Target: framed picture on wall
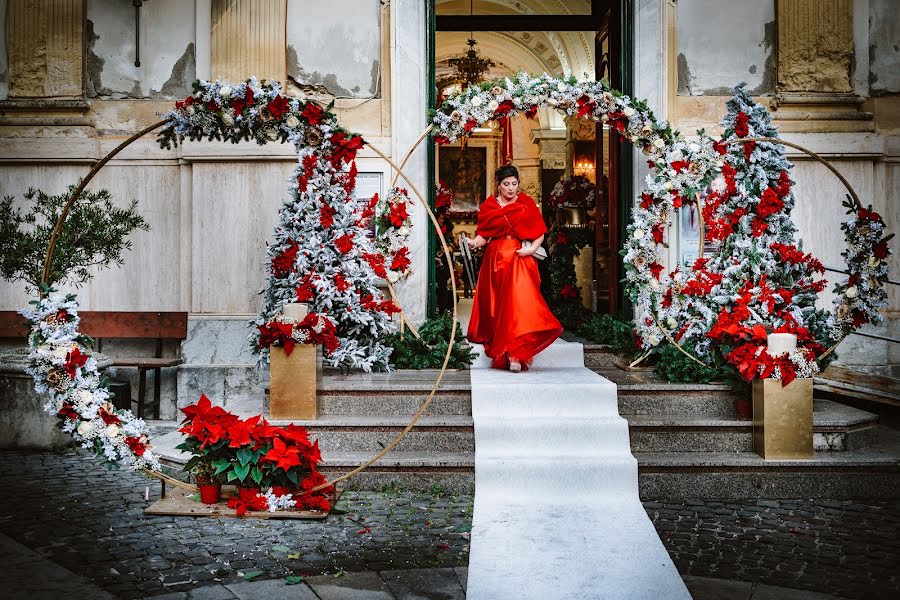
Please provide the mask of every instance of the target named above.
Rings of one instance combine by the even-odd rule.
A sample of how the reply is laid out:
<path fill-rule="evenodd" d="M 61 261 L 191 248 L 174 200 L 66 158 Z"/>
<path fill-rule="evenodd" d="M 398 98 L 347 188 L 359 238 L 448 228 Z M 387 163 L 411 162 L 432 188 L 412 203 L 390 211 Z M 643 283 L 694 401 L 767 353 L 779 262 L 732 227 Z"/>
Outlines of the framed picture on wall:
<path fill-rule="evenodd" d="M 453 193 L 451 213 L 452 218 L 465 217 L 477 211 L 481 203 L 487 197 L 488 171 L 488 148 L 484 147 L 470 146 L 464 148 L 444 146 L 440 149 L 439 160 L 439 177 Z"/>

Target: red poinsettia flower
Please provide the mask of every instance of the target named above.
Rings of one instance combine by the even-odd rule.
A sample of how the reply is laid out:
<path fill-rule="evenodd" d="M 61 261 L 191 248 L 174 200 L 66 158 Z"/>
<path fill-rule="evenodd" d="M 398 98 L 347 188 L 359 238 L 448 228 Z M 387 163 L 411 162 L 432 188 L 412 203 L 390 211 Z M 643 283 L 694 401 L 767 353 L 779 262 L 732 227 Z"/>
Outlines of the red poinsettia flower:
<path fill-rule="evenodd" d="M 662 244 L 664 237 L 664 229 L 663 225 L 659 224 L 655 224 L 651 230 L 651 234 L 657 244 Z"/>
<path fill-rule="evenodd" d="M 683 198 L 676 192 L 672 191 L 671 194 L 673 197 L 673 207 L 677 209 L 682 207 L 684 202 Z"/>
<path fill-rule="evenodd" d="M 147 447 L 140 437 L 126 436 L 124 440 L 126 444 L 136 456 L 143 456 L 146 451 Z"/>
<path fill-rule="evenodd" d="M 374 271 L 376 275 L 383 278 L 387 276 L 384 256 L 380 254 L 370 253 L 365 253 L 363 257 L 364 259 Z"/>
<path fill-rule="evenodd" d="M 261 418 L 258 414 L 245 420 L 237 419 L 230 423 L 228 430 L 229 447 L 234 448 L 239 448 L 243 446 L 251 444 L 253 440 L 251 435 L 257 426 Z"/>
<path fill-rule="evenodd" d="M 85 365 L 90 355 L 81 353 L 80 349 L 76 347 L 66 354 L 64 369 L 71 379 L 75 379 L 78 370 Z"/>
<path fill-rule="evenodd" d="M 343 132 L 337 132 L 331 136 L 330 142 L 333 147 L 331 157 L 332 164 L 336 167 L 342 162 L 347 163 L 352 162 L 355 158 L 357 151 L 365 145 L 364 139 L 360 136 L 356 135 L 349 137 Z"/>
<path fill-rule="evenodd" d="M 786 196 L 790 193 L 791 185 L 791 181 L 786 171 L 781 171 L 776 186 L 775 190 L 778 196 L 782 198 Z"/>
<path fill-rule="evenodd" d="M 858 218 L 862 219 L 866 219 L 877 222 L 883 220 L 880 214 L 874 211 L 867 209 L 863 208 L 858 211 Z"/>
<path fill-rule="evenodd" d="M 279 436 L 273 439 L 273 446 L 265 455 L 260 458 L 260 461 L 273 462 L 277 467 L 286 471 L 301 464 L 300 450 L 295 446 L 289 446 Z"/>
<path fill-rule="evenodd" d="M 727 149 L 728 145 L 722 141 L 713 141 L 713 147 L 716 152 L 721 155 L 725 155 L 727 153 Z"/>
<path fill-rule="evenodd" d="M 106 425 L 119 424 L 121 423 L 121 420 L 115 413 L 107 411 L 105 408 L 101 407 L 99 410 L 99 415 L 101 419 Z"/>
<path fill-rule="evenodd" d="M 528 119 L 534 119 L 536 115 L 538 110 L 538 106 L 537 105 L 533 105 L 525 111 L 525 114 Z"/>
<path fill-rule="evenodd" d="M 334 216 L 335 212 L 334 208 L 330 205 L 326 203 L 320 207 L 320 223 L 323 228 L 330 228 L 334 223 Z"/>
<path fill-rule="evenodd" d="M 295 263 L 299 248 L 299 244 L 295 241 L 289 238 L 288 243 L 288 248 L 284 250 L 273 258 L 272 263 L 272 272 L 274 277 L 278 278 L 282 278 L 286 276 L 294 270 Z"/>
<path fill-rule="evenodd" d="M 410 266 L 411 262 L 408 254 L 409 252 L 407 247 L 401 248 L 393 255 L 390 270 L 403 272 Z"/>
<path fill-rule="evenodd" d="M 747 137 L 749 133 L 749 126 L 748 128 L 749 118 L 745 112 L 741 111 L 736 117 L 734 130 L 736 135 L 740 137 Z"/>
<path fill-rule="evenodd" d="M 765 190 L 759 203 L 756 208 L 756 212 L 759 217 L 764 219 L 784 209 L 784 202 L 771 187 L 770 187 Z"/>
<path fill-rule="evenodd" d="M 347 290 L 350 286 L 343 275 L 340 273 L 336 273 L 333 278 L 336 287 L 339 292 L 343 292 Z"/>
<path fill-rule="evenodd" d="M 180 109 L 188 107 L 194 104 L 195 100 L 193 96 L 190 95 L 184 99 L 186 100 L 180 101 L 176 101 L 176 109 Z"/>
<path fill-rule="evenodd" d="M 79 415 L 71 403 L 65 402 L 57 413 L 57 415 L 71 420 L 77 420 L 79 417 Z"/>
<path fill-rule="evenodd" d="M 281 120 L 284 114 L 289 111 L 289 104 L 288 100 L 279 94 L 274 97 L 266 106 L 275 119 Z"/>
<path fill-rule="evenodd" d="M 577 117 L 580 119 L 593 114 L 596 107 L 595 103 L 591 101 L 590 97 L 584 94 L 575 102 L 578 107 Z M 612 120 L 612 115 L 610 115 L 610 120 Z"/>
<path fill-rule="evenodd" d="M 664 267 L 660 264 L 654 261 L 649 264 L 649 268 L 654 278 L 658 280 L 660 279 L 660 275 Z"/>
<path fill-rule="evenodd" d="M 253 103 L 254 95 L 251 87 L 247 86 L 246 93 L 244 98 L 237 98 L 231 101 L 231 105 L 234 110 L 236 115 L 241 115 L 245 108 Z"/>
<path fill-rule="evenodd" d="M 881 241 L 874 245 L 873 249 L 873 253 L 875 257 L 882 260 L 888 258 L 889 252 L 888 247 L 886 241 Z"/>
<path fill-rule="evenodd" d="M 58 321 L 67 322 L 69 321 L 71 317 L 68 312 L 64 309 L 60 309 L 56 314 L 56 318 Z"/>
<path fill-rule="evenodd" d="M 743 144 L 743 151 L 746 161 L 750 161 L 753 152 L 756 146 L 756 141 L 750 141 Z"/>
<path fill-rule="evenodd" d="M 691 162 L 687 161 L 673 161 L 671 164 L 672 169 L 677 173 L 681 173 L 684 170 L 690 167 Z"/>
<path fill-rule="evenodd" d="M 391 205 L 388 218 L 392 225 L 396 227 L 401 227 L 409 216 L 407 210 L 407 206 L 406 202 L 398 202 Z"/>
<path fill-rule="evenodd" d="M 751 232 L 754 237 L 759 237 L 763 235 L 768 228 L 768 222 L 759 218 L 755 218 L 751 226 Z"/>
<path fill-rule="evenodd" d="M 564 284 L 560 290 L 560 295 L 564 298 L 574 298 L 578 295 L 576 290 L 572 284 Z"/>
<path fill-rule="evenodd" d="M 557 232 L 556 243 L 558 245 L 564 246 L 569 244 L 569 239 L 564 232 Z"/>
<path fill-rule="evenodd" d="M 433 137 L 434 142 L 438 145 L 445 145 L 450 143 L 450 139 L 445 136 L 437 135 Z"/>
<path fill-rule="evenodd" d="M 641 201 L 640 205 L 642 209 L 647 210 L 651 208 L 653 204 L 653 197 L 648 193 L 644 192 L 641 196 Z"/>
<path fill-rule="evenodd" d="M 464 125 L 464 132 L 468 134 L 472 132 L 477 126 L 477 122 L 474 118 L 469 118 Z"/>
<path fill-rule="evenodd" d="M 311 125 L 316 126 L 320 123 L 324 115 L 324 109 L 313 101 L 307 101 L 302 113 L 302 117 Z"/>
<path fill-rule="evenodd" d="M 220 106 L 214 99 L 206 103 L 206 108 L 212 112 L 216 112 L 220 111 L 221 107 Z"/>
<path fill-rule="evenodd" d="M 352 234 L 345 234 L 335 239 L 335 245 L 338 250 L 343 254 L 348 254 L 353 247 L 353 238 Z"/>

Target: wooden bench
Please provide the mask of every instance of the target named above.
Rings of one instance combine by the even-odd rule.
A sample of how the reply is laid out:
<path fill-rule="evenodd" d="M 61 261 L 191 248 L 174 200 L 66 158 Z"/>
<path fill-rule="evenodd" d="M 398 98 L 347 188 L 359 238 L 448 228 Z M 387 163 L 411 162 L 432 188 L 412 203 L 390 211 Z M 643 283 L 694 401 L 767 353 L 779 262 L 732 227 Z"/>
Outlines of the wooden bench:
<path fill-rule="evenodd" d="M 154 408 L 155 419 L 159 418 L 161 387 L 161 369 L 175 367 L 183 363 L 182 358 L 162 358 L 164 340 L 185 340 L 187 335 L 187 312 L 126 312 L 104 311 L 79 311 L 79 332 L 94 339 L 96 343 L 96 352 L 102 352 L 102 339 L 156 339 L 154 356 L 146 358 L 113 358 L 112 366 L 138 369 L 139 383 L 137 402 L 137 416 L 143 417 L 146 408 Z M 29 331 L 27 323 L 16 311 L 0 311 L 0 338 L 13 339 L 27 338 Z M 146 407 L 146 374 L 149 369 L 155 371 L 153 405 Z"/>

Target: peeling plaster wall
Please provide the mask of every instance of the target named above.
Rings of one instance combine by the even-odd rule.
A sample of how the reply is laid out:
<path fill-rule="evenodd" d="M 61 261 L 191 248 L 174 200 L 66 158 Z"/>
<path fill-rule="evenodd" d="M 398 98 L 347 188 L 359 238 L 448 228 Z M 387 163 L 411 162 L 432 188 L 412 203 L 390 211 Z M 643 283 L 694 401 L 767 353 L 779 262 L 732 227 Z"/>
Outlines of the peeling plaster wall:
<path fill-rule="evenodd" d="M 870 93 L 874 96 L 900 92 L 900 8 L 896 0 L 871 0 L 870 5 L 869 32 L 869 73 Z"/>
<path fill-rule="evenodd" d="M 87 76 L 87 93 L 89 97 L 135 98 L 158 97 L 173 98 L 187 95 L 195 78 L 195 3 L 176 0 L 156 0 L 144 3 L 140 10 L 140 67 L 135 67 L 135 10 L 131 3 L 114 0 L 88 0 L 86 32 Z"/>
<path fill-rule="evenodd" d="M 6 39 L 6 24 L 7 0 L 0 0 L 0 100 L 4 100 L 8 98 L 9 88 L 9 84 L 8 75 L 9 71 L 8 66 L 8 59 Z"/>
<path fill-rule="evenodd" d="M 381 95 L 380 72 L 381 57 L 380 0 L 333 0 L 313 3 L 300 0 L 289 0 L 287 12 L 287 74 L 301 84 L 325 89 L 329 94 L 343 97 L 364 98 Z"/>
<path fill-rule="evenodd" d="M 754 95 L 772 92 L 774 88 L 775 64 L 775 2 L 748 2 L 744 0 L 679 0 L 677 7 L 678 33 L 677 66 L 678 67 L 678 95 L 730 95 L 733 85 L 745 80 Z"/>

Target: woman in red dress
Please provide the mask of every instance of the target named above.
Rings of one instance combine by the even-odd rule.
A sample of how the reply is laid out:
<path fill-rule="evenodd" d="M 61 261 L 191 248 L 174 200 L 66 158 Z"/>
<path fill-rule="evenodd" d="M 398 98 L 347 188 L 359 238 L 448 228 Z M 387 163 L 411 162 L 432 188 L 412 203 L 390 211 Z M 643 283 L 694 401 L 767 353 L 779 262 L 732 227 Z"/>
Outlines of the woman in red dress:
<path fill-rule="evenodd" d="M 500 194 L 486 198 L 479 210 L 476 237 L 466 241 L 471 249 L 486 247 L 476 288 L 472 314 L 467 333 L 468 340 L 483 345 L 493 367 L 517 372 L 528 368 L 535 355 L 550 345 L 562 333 L 563 327 L 550 311 L 540 292 L 540 279 L 536 259 L 532 256 L 542 243 L 547 230 L 534 199 L 518 190 L 518 170 L 508 164 L 495 172 Z M 527 248 L 521 244 L 526 239 L 532 243 Z"/>

